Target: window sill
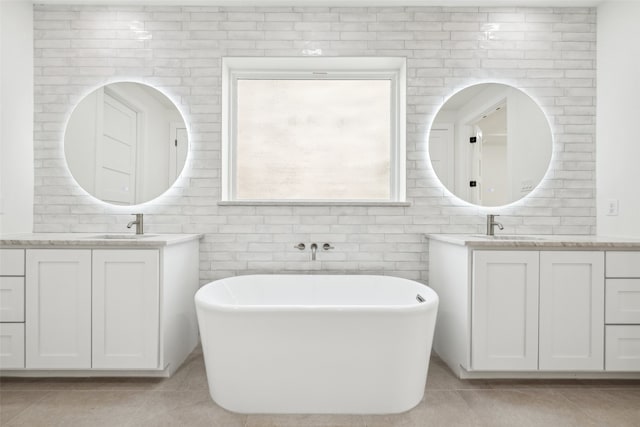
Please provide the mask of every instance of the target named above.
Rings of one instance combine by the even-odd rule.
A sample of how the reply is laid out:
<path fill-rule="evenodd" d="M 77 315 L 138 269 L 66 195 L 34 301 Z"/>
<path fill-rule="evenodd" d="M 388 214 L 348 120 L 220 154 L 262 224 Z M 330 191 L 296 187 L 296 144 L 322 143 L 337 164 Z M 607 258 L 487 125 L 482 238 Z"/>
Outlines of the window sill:
<path fill-rule="evenodd" d="M 412 205 L 412 203 L 408 201 L 401 202 L 395 201 L 300 201 L 290 200 L 292 201 L 280 200 L 269 201 L 263 200 L 244 200 L 240 201 L 218 201 L 217 206 L 353 206 L 376 207 L 408 207 Z"/>

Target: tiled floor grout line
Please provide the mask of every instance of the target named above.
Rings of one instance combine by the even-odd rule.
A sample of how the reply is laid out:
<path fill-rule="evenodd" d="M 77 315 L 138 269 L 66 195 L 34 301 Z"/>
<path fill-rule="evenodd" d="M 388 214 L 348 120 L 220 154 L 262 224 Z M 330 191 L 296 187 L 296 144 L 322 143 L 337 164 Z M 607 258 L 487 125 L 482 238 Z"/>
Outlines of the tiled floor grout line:
<path fill-rule="evenodd" d="M 17 418 L 20 414 L 24 412 L 34 405 L 38 403 L 47 397 L 47 395 L 52 393 L 52 391 L 46 391 L 40 398 L 35 400 L 12 416 L 10 419 L 6 420 L 6 424 Z"/>
<path fill-rule="evenodd" d="M 135 420 L 137 414 L 142 412 L 143 405 L 147 402 L 149 402 L 152 396 L 148 393 L 153 390 L 147 390 L 143 393 L 145 394 L 145 398 L 135 410 L 132 415 L 131 418 L 133 419 L 126 423 L 124 427 L 126 427 L 135 426 L 135 422 L 133 420 Z"/>
<path fill-rule="evenodd" d="M 573 409 L 578 411 L 586 417 L 591 420 L 595 423 L 597 423 L 597 419 L 592 416 L 582 408 L 582 406 L 577 404 L 569 399 L 566 395 L 563 394 L 561 390 L 557 392 Z"/>

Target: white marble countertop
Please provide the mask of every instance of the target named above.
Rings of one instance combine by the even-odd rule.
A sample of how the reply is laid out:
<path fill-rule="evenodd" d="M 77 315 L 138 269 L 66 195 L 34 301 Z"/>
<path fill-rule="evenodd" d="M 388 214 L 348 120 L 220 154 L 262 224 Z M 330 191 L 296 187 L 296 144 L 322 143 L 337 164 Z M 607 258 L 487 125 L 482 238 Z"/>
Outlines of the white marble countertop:
<path fill-rule="evenodd" d="M 202 234 L 158 234 L 150 233 L 141 235 L 144 237 L 138 237 L 133 233 L 22 233 L 18 234 L 0 234 L 0 248 L 58 247 L 123 247 L 134 248 L 138 247 L 145 248 L 161 247 L 180 243 L 201 238 Z"/>
<path fill-rule="evenodd" d="M 546 249 L 579 249 L 598 249 L 640 250 L 640 239 L 634 239 L 615 237 L 584 235 L 516 235 L 495 234 L 497 236 L 488 236 L 480 234 L 425 234 L 427 238 L 453 244 L 475 248 L 496 249 L 504 248 L 511 249 L 541 248 Z"/>

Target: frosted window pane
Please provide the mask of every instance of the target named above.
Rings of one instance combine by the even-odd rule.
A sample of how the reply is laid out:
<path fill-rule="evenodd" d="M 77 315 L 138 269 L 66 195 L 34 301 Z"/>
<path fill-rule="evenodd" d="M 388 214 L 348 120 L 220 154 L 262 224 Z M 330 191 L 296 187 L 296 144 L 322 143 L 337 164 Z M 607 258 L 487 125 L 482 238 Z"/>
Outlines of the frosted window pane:
<path fill-rule="evenodd" d="M 356 199 L 389 200 L 390 194 L 391 80 L 237 80 L 236 199 Z"/>

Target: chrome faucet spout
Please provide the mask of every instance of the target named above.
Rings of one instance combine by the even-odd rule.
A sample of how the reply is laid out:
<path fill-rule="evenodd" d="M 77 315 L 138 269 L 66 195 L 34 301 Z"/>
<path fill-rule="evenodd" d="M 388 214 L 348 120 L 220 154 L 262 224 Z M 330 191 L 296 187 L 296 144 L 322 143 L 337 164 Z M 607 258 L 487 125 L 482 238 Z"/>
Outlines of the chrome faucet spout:
<path fill-rule="evenodd" d="M 315 243 L 313 243 L 310 245 L 311 253 L 311 260 L 314 261 L 316 260 L 316 254 L 318 247 L 319 246 Z"/>
<path fill-rule="evenodd" d="M 488 214 L 487 217 L 487 229 L 486 234 L 490 236 L 494 236 L 494 227 L 496 226 L 501 230 L 505 229 L 504 228 L 502 224 L 496 221 L 495 222 L 495 217 L 500 215 L 496 215 Z"/>
<path fill-rule="evenodd" d="M 143 214 L 139 213 L 141 214 L 134 214 L 136 218 L 134 221 L 130 221 L 127 225 L 127 228 L 131 228 L 135 223 L 136 227 L 136 234 L 140 235 L 144 233 L 144 227 Z"/>

